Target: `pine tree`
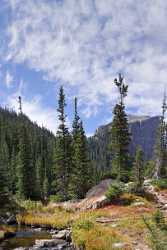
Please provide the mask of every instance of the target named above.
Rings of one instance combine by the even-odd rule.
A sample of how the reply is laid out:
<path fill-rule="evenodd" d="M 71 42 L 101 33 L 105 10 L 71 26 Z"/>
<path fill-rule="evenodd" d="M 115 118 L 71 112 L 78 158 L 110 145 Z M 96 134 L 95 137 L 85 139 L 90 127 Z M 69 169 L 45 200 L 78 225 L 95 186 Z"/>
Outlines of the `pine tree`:
<path fill-rule="evenodd" d="M 154 178 L 158 179 L 161 178 L 166 178 L 167 176 L 167 124 L 165 120 L 165 116 L 167 108 L 166 99 L 166 94 L 164 94 L 164 96 L 162 108 L 162 114 L 160 118 L 160 125 L 158 129 L 157 135 L 157 139 L 155 147 L 155 165 Z"/>
<path fill-rule="evenodd" d="M 70 183 L 70 194 L 71 198 L 75 198 L 78 199 L 83 198 L 88 189 L 90 185 L 90 183 L 91 175 L 89 175 L 90 167 L 90 162 L 88 159 L 88 154 L 87 141 L 83 127 L 83 125 L 78 114 L 77 105 L 77 98 L 75 98 L 75 111 L 73 124 L 72 137 L 73 138 L 72 145 L 72 171 Z"/>
<path fill-rule="evenodd" d="M 20 137 L 19 146 L 18 163 L 17 170 L 18 168 L 18 185 L 17 183 L 18 192 L 19 196 L 24 199 L 34 199 L 35 197 L 35 168 L 32 163 L 32 155 L 29 138 L 26 128 L 23 124 L 20 129 Z"/>
<path fill-rule="evenodd" d="M 112 160 L 112 173 L 116 176 L 118 180 L 122 180 L 127 181 L 129 176 L 129 150 L 130 136 L 127 116 L 125 110 L 125 106 L 123 102 L 124 97 L 126 97 L 128 89 L 128 85 L 123 84 L 123 79 L 121 75 L 119 73 L 119 80 L 115 79 L 115 83 L 119 90 L 120 97 L 120 101 L 115 107 L 113 112 L 114 116 L 112 124 L 111 133 L 111 138 Z"/>
<path fill-rule="evenodd" d="M 3 146 L 5 145 L 1 143 L 0 148 L 0 202 L 1 206 L 3 206 L 8 202 L 9 194 L 9 181 L 8 164 L 6 154 L 6 147 Z"/>
<path fill-rule="evenodd" d="M 139 190 L 139 192 L 141 191 L 144 180 L 144 165 L 143 152 L 141 148 L 139 146 L 136 151 L 135 159 L 134 164 L 134 178 L 136 185 L 136 189 L 137 193 Z"/>
<path fill-rule="evenodd" d="M 64 91 L 62 86 L 61 85 L 60 89 L 58 105 L 58 110 L 57 108 L 58 114 L 58 118 L 60 123 L 57 132 L 56 142 L 55 155 L 55 167 L 56 189 L 57 193 L 61 201 L 69 199 L 68 198 L 68 191 L 69 179 L 71 164 L 71 137 L 69 133 L 67 126 L 66 128 L 66 124 L 65 105 L 66 107 Z"/>

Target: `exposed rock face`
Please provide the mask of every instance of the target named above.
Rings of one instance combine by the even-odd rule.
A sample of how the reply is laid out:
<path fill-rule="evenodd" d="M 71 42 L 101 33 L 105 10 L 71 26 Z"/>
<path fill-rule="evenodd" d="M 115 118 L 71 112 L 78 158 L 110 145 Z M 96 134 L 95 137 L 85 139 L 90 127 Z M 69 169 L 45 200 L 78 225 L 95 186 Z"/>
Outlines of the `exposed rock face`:
<path fill-rule="evenodd" d="M 150 160 L 153 156 L 154 146 L 155 144 L 157 131 L 159 124 L 160 119 L 159 116 L 154 117 L 142 116 L 141 117 L 137 116 L 130 116 L 128 117 L 129 121 L 129 129 L 131 133 L 131 137 L 130 152 L 132 156 L 134 155 L 136 150 L 137 146 L 141 146 L 142 149 L 144 153 L 145 160 Z M 95 161 L 97 167 L 102 170 L 106 170 L 111 167 L 110 166 L 111 155 L 110 151 L 109 146 L 111 139 L 110 135 L 111 127 L 112 123 L 109 123 L 109 124 L 102 126 L 97 129 L 95 134 L 94 136 L 89 138 L 90 158 Z"/>
<path fill-rule="evenodd" d="M 110 203 L 108 199 L 106 198 L 105 194 L 112 181 L 111 179 L 107 179 L 102 181 L 97 185 L 95 186 L 91 189 L 90 189 L 86 195 L 86 198 L 82 200 L 82 201 L 78 203 L 77 208 L 81 210 L 95 209 L 104 207 Z"/>

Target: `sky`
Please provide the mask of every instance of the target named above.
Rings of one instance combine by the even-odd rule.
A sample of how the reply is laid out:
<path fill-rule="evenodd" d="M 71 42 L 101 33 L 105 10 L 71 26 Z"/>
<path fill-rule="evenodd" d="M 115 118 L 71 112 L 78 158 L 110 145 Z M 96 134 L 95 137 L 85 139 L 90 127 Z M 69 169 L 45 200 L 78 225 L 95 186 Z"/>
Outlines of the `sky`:
<path fill-rule="evenodd" d="M 125 81 L 129 86 L 129 91 L 125 101 L 127 113 L 135 115 L 148 115 L 152 116 L 160 114 L 164 89 L 167 85 L 167 0 L 161 0 L 55 0 L 0 0 L 0 105 L 8 107 L 18 111 L 18 95 L 22 96 L 24 113 L 39 124 L 45 126 L 56 134 L 58 124 L 57 109 L 58 96 L 60 85 L 64 86 L 67 104 L 66 111 L 68 116 L 67 123 L 70 128 L 73 117 L 74 96 L 78 97 L 79 114 L 83 121 L 87 135 L 92 135 L 98 126 L 110 122 L 112 118 L 112 110 L 118 99 L 118 92 L 113 82 L 119 73 L 123 74 Z"/>

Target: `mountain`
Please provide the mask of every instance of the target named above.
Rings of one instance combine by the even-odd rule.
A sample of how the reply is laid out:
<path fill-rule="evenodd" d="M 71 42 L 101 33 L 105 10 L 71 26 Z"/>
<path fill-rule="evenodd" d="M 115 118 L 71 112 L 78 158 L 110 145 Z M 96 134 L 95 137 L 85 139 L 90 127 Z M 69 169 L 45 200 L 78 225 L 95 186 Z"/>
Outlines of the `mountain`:
<path fill-rule="evenodd" d="M 130 115 L 128 116 L 129 124 L 129 129 L 131 133 L 131 137 L 130 152 L 131 156 L 134 156 L 137 146 L 141 146 L 142 149 L 144 153 L 144 157 L 146 161 L 152 159 L 153 155 L 154 147 L 156 139 L 157 130 L 159 125 L 160 117 L 158 116 L 153 117 L 145 116 L 138 116 Z M 109 124 L 101 126 L 97 129 L 94 136 L 88 138 L 90 154 L 90 158 L 94 161 L 97 168 L 102 170 L 103 171 L 104 171 L 110 168 L 111 153 L 110 150 L 109 145 L 111 140 L 110 133 L 112 123 L 109 123 Z"/>

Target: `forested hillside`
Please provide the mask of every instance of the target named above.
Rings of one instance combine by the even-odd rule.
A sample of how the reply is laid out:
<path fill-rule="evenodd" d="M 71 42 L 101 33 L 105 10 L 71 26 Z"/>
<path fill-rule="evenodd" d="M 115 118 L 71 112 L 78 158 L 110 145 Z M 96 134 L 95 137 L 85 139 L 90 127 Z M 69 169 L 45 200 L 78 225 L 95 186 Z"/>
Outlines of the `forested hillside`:
<path fill-rule="evenodd" d="M 19 193 L 31 198 L 35 199 L 39 199 L 43 198 L 46 191 L 46 187 L 51 192 L 52 174 L 53 151 L 55 142 L 55 136 L 51 132 L 44 128 L 39 127 L 36 123 L 31 122 L 27 116 L 23 114 L 18 114 L 11 110 L 0 108 L 0 170 L 1 188 L 6 189 L 13 194 Z M 26 190 L 23 189 L 27 186 Z"/>
<path fill-rule="evenodd" d="M 61 87 L 60 90 L 58 105 L 58 113 L 59 125 L 56 136 L 45 128 L 41 128 L 35 123 L 31 122 L 29 118 L 22 112 L 21 103 L 21 97 L 19 97 L 20 105 L 20 110 L 19 114 L 11 110 L 0 108 L 0 177 L 1 181 L 0 186 L 0 202 L 13 195 L 21 199 L 44 200 L 46 201 L 50 198 L 59 201 L 77 198 L 82 198 L 93 183 L 92 167 L 89 159 L 87 143 L 87 139 L 84 131 L 83 124 L 78 114 L 77 105 L 77 98 L 75 98 L 74 107 L 74 117 L 72 125 L 72 130 L 70 131 L 66 124 L 66 118 L 65 109 L 66 105 L 63 87 Z"/>

